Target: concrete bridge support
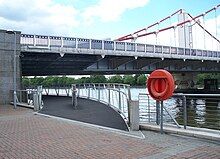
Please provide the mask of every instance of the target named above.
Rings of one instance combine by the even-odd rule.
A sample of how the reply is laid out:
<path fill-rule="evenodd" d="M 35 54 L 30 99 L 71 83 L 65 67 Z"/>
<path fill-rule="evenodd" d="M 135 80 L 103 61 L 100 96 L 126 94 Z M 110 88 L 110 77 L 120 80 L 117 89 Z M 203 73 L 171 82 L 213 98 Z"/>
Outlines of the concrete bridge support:
<path fill-rule="evenodd" d="M 175 83 L 177 87 L 177 89 L 192 89 L 196 88 L 195 86 L 196 82 L 196 78 L 197 74 L 195 73 L 191 73 L 187 72 L 187 73 L 174 74 Z"/>
<path fill-rule="evenodd" d="M 20 34 L 22 33 L 15 31 L 17 32 L 8 32 L 5 30 L 0 30 L 0 104 L 8 104 L 11 100 L 12 102 L 13 89 L 14 79 L 13 81 L 14 73 L 14 59 L 15 39 L 15 33 L 16 35 L 16 57 L 15 55 L 16 63 L 16 85 L 17 89 L 20 89 L 21 85 L 21 77 L 20 60 L 20 56 L 19 58 L 20 52 Z"/>

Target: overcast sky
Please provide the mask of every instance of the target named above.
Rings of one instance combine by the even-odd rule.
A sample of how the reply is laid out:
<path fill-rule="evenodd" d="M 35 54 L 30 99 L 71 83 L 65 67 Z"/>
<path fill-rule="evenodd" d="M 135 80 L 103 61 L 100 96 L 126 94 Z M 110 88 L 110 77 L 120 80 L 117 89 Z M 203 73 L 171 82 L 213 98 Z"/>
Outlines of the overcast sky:
<path fill-rule="evenodd" d="M 185 11 L 195 16 L 204 12 L 219 4 L 219 0 L 0 0 L 0 29 L 9 29 L 18 30 L 23 33 L 30 34 L 65 36 L 90 38 L 103 39 L 109 38 L 114 39 L 123 35 L 130 33 L 147 26 L 171 14 L 179 9 L 185 9 Z M 220 8 L 216 12 L 217 16 L 216 20 L 214 12 L 205 17 L 205 26 L 211 33 L 216 35 L 216 30 L 217 28 L 218 40 L 220 36 Z M 203 32 L 199 27 L 194 27 L 194 41 L 198 41 L 195 47 L 204 47 L 204 44 L 204 40 L 201 40 L 201 37 L 204 37 Z M 174 35 L 171 31 L 167 31 L 166 33 L 159 35 L 158 40 L 160 44 L 167 44 L 171 41 L 174 45 L 174 37 L 167 38 L 170 34 Z M 207 35 L 205 35 L 207 40 L 205 42 L 207 46 L 205 46 L 207 48 L 211 48 L 218 49 L 218 44 Z M 140 39 L 140 42 L 145 42 L 154 43 L 156 38 L 152 37 L 150 38 Z M 177 22 L 177 16 L 171 19 L 170 24 Z M 165 27 L 169 23 L 163 23 L 160 27 Z M 200 20 L 203 25 L 202 18 L 201 20 Z"/>

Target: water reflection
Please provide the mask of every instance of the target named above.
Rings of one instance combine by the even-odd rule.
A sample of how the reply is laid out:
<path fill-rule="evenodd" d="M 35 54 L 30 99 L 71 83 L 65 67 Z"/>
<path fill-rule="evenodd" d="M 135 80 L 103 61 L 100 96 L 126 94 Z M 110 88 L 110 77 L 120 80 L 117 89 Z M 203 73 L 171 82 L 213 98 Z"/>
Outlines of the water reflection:
<path fill-rule="evenodd" d="M 219 104 L 220 106 L 220 100 L 212 99 L 188 99 L 187 102 L 187 122 L 189 126 L 203 127 L 207 128 L 216 129 L 220 130 L 220 109 Z M 180 107 L 180 112 L 178 112 L 176 120 L 181 124 L 183 124 L 183 112 L 182 103 L 177 99 L 176 99 L 179 109 Z"/>

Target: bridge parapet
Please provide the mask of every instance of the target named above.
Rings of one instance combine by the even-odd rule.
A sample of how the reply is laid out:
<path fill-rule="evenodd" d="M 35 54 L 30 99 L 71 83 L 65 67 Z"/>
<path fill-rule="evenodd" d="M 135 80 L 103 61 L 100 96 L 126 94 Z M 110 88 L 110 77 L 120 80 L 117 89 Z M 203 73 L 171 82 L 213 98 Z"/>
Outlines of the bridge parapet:
<path fill-rule="evenodd" d="M 105 40 L 89 39 L 69 37 L 47 36 L 39 35 L 35 35 L 21 34 L 21 39 L 22 51 L 29 51 L 48 52 L 48 51 L 52 52 L 65 54 L 66 53 L 76 53 L 87 54 L 110 55 L 130 56 L 139 57 L 149 57 L 170 58 L 185 59 L 206 60 L 215 61 L 220 62 L 220 52 L 218 51 L 205 50 L 199 49 L 183 48 L 172 46 L 154 45 L 150 44 L 146 44 L 127 42 L 113 41 Z"/>

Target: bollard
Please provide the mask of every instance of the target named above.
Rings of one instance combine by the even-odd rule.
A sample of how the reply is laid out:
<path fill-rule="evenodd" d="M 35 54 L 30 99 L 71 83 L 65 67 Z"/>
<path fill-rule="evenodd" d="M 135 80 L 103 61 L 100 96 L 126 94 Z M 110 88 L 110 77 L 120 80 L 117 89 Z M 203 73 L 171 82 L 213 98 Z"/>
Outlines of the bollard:
<path fill-rule="evenodd" d="M 34 111 L 39 111 L 39 100 L 37 92 L 33 94 L 34 106 Z"/>
<path fill-rule="evenodd" d="M 129 118 L 130 124 L 130 129 L 133 131 L 138 131 L 139 129 L 139 102 L 137 101 L 133 101 L 131 99 L 129 103 L 130 107 L 129 111 L 130 113 L 130 120 Z"/>
<path fill-rule="evenodd" d="M 76 85 L 73 84 L 72 87 L 72 104 L 76 110 L 77 104 L 77 94 Z"/>
<path fill-rule="evenodd" d="M 37 89 L 38 99 L 39 109 L 41 109 L 43 107 L 42 102 L 42 94 L 43 90 L 42 86 L 38 86 Z"/>

